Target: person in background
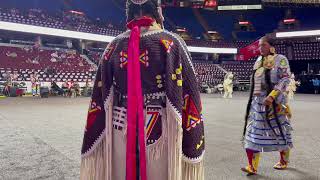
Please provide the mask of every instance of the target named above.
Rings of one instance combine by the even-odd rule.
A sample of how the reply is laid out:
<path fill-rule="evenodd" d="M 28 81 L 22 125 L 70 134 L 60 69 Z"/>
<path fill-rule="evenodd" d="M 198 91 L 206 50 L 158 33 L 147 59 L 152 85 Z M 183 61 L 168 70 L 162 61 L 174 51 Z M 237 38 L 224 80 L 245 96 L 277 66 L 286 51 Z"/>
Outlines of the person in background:
<path fill-rule="evenodd" d="M 14 71 L 12 79 L 14 81 L 18 81 L 18 77 L 19 77 L 18 71 Z"/>
<path fill-rule="evenodd" d="M 63 92 L 64 90 L 63 96 L 66 97 L 67 97 L 69 93 L 68 86 L 68 81 L 67 81 L 63 83 L 62 86 Z"/>
<path fill-rule="evenodd" d="M 11 87 L 13 86 L 13 75 L 8 71 L 5 76 L 6 81 L 4 90 L 4 94 L 7 96 L 10 96 Z"/>
<path fill-rule="evenodd" d="M 318 94 L 319 93 L 320 81 L 318 78 L 313 78 L 315 79 L 310 80 L 313 84 L 314 90 L 314 94 Z"/>
<path fill-rule="evenodd" d="M 288 100 L 292 100 L 294 99 L 294 95 L 297 89 L 297 86 L 301 85 L 300 84 L 300 82 L 295 80 L 295 76 L 292 72 L 290 79 L 290 82 L 287 88 L 287 92 Z"/>
<path fill-rule="evenodd" d="M 76 90 L 77 96 L 81 96 L 81 92 L 82 94 L 80 84 L 77 82 L 75 86 Z"/>
<path fill-rule="evenodd" d="M 74 98 L 78 96 L 80 96 L 80 87 L 79 83 L 75 82 L 73 82 L 73 85 L 71 89 L 72 91 L 72 97 L 74 97 Z"/>
<path fill-rule="evenodd" d="M 73 85 L 74 85 L 73 81 L 67 81 L 67 86 L 68 92 L 67 96 L 71 98 L 73 94 Z"/>
<path fill-rule="evenodd" d="M 39 95 L 40 94 L 40 90 L 41 84 L 38 74 L 35 73 L 34 75 L 36 82 L 36 95 Z"/>
<path fill-rule="evenodd" d="M 233 90 L 234 84 L 233 85 L 234 76 L 232 72 L 228 72 L 225 76 L 223 84 L 224 90 L 224 94 L 223 98 L 229 98 L 231 99 L 233 94 Z"/>
<path fill-rule="evenodd" d="M 32 74 L 31 73 L 30 78 L 31 84 L 32 96 L 36 96 L 37 92 L 37 82 L 36 73 Z"/>
<path fill-rule="evenodd" d="M 83 87 L 83 91 L 82 92 L 83 96 L 87 96 L 85 97 L 89 96 L 89 90 L 92 86 L 90 84 L 89 79 L 86 79 L 85 86 Z"/>
<path fill-rule="evenodd" d="M 278 151 L 280 156 L 279 161 L 274 165 L 274 169 L 281 170 L 288 168 L 290 151 L 293 146 L 293 142 L 291 133 L 293 129 L 291 125 L 290 120 L 292 115 L 288 103 L 286 92 L 288 86 L 290 82 L 290 75 L 291 75 L 289 63 L 286 57 L 276 53 L 274 46 L 274 40 L 266 36 L 259 40 L 259 47 L 261 55 L 255 63 L 253 74 L 251 80 L 251 89 L 249 99 L 247 106 L 243 136 L 244 148 L 246 152 L 248 160 L 248 165 L 240 169 L 248 174 L 246 175 L 253 175 L 257 174 L 260 157 L 261 152 L 267 152 Z"/>

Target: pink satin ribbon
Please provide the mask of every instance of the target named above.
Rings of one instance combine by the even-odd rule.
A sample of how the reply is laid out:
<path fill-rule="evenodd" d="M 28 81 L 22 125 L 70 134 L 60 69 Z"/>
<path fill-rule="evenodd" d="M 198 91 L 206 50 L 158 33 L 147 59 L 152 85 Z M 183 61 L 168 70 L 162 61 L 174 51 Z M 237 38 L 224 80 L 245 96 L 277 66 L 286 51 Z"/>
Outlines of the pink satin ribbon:
<path fill-rule="evenodd" d="M 137 176 L 137 155 L 136 151 L 137 147 L 136 137 L 138 135 L 139 163 L 140 180 L 147 180 L 146 163 L 146 149 L 145 130 L 145 126 L 143 110 L 143 102 L 144 104 L 143 93 L 141 84 L 140 61 L 139 63 L 140 49 L 140 27 L 147 27 L 151 26 L 154 21 L 152 18 L 146 17 L 142 17 L 142 18 L 129 22 L 127 26 L 131 31 L 128 46 L 128 64 L 127 75 L 128 83 L 127 90 L 128 96 L 127 119 L 127 135 L 126 158 L 126 180 L 134 180 Z M 138 129 L 138 134 L 137 133 L 137 127 Z"/>

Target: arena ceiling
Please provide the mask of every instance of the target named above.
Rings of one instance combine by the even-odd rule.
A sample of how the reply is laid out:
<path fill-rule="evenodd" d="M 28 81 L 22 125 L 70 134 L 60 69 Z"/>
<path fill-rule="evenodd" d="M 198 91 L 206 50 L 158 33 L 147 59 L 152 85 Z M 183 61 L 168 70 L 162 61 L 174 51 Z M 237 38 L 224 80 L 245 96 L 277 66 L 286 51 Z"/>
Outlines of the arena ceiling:
<path fill-rule="evenodd" d="M 299 19 L 302 27 L 308 29 L 319 29 L 320 26 L 315 19 L 320 19 L 320 13 L 317 7 L 315 9 L 315 3 L 320 3 L 319 1 L 311 0 L 263 0 L 263 3 L 270 3 L 270 6 L 266 7 L 259 11 L 235 12 L 224 12 L 201 10 L 200 12 L 212 30 L 217 31 L 226 39 L 230 39 L 235 24 L 242 15 L 244 17 L 254 25 L 255 32 L 249 32 L 250 36 L 246 39 L 259 37 L 264 34 L 272 32 L 277 28 L 278 24 L 284 17 L 285 12 L 288 7 L 274 8 L 273 4 L 277 6 L 292 5 L 295 7 L 299 7 L 292 11 L 294 15 L 293 17 Z M 125 14 L 125 0 L 0 0 L 0 7 L 6 8 L 30 9 L 35 8 L 44 10 L 52 14 L 60 14 L 64 11 L 69 10 L 76 10 L 84 12 L 89 17 L 94 20 L 94 19 L 98 18 L 104 21 L 124 27 L 126 21 Z M 175 25 L 187 28 L 193 37 L 200 37 L 205 30 L 201 26 L 193 14 L 192 10 L 187 8 L 181 8 L 167 7 L 164 11 L 167 19 L 166 23 L 171 25 L 166 26 L 169 30 L 173 30 Z M 308 4 L 312 8 L 305 9 L 301 8 L 300 4 Z M 239 1 L 244 2 L 244 0 Z"/>

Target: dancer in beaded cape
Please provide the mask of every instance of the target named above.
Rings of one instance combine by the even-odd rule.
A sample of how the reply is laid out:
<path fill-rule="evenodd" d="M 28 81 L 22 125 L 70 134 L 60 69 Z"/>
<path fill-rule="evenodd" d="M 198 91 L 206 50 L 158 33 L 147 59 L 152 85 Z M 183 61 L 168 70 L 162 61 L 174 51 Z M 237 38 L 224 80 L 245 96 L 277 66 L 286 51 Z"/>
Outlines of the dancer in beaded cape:
<path fill-rule="evenodd" d="M 127 0 L 127 23 L 128 30 L 114 39 L 107 47 L 100 62 L 89 109 L 82 147 L 81 180 L 204 180 L 203 159 L 205 148 L 204 128 L 199 90 L 190 55 L 183 40 L 176 35 L 163 29 L 163 17 L 161 11 L 161 3 L 156 0 Z"/>

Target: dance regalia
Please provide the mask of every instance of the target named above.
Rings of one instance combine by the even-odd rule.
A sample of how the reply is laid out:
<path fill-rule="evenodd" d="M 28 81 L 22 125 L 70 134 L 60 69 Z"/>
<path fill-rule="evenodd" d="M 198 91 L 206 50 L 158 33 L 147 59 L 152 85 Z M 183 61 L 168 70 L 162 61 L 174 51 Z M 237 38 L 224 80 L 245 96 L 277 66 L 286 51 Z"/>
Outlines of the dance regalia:
<path fill-rule="evenodd" d="M 279 169 L 286 168 L 288 161 L 289 151 L 293 146 L 291 133 L 292 129 L 290 121 L 291 114 L 290 109 L 287 103 L 286 89 L 290 82 L 290 69 L 288 61 L 286 57 L 282 55 L 270 55 L 267 57 L 259 57 L 254 66 L 254 73 L 252 77 L 252 83 L 250 99 L 248 104 L 244 134 L 244 147 L 247 152 L 249 163 L 245 170 L 250 173 L 256 173 L 258 166 L 260 152 L 280 151 L 281 158 L 279 163 L 274 166 L 274 168 Z M 275 100 L 271 106 L 265 106 L 264 101 L 267 96 L 271 97 Z"/>
<path fill-rule="evenodd" d="M 31 86 L 32 94 L 34 97 L 37 93 L 37 81 L 36 77 L 31 77 Z"/>
<path fill-rule="evenodd" d="M 233 90 L 233 74 L 231 73 L 227 73 L 225 77 L 225 79 L 223 83 L 224 90 L 224 94 L 223 98 L 232 98 Z"/>
<path fill-rule="evenodd" d="M 138 178 L 152 180 L 204 180 L 203 162 L 204 150 L 204 130 L 200 97 L 196 79 L 191 61 L 191 57 L 183 40 L 173 33 L 160 29 L 154 21 L 147 29 L 145 22 L 132 22 L 127 26 L 131 29 L 115 38 L 107 47 L 100 62 L 96 78 L 83 141 L 81 171 L 81 180 L 101 179 L 106 180 L 134 180 Z M 136 102 L 132 107 L 132 101 Z M 142 178 L 145 172 L 146 177 Z M 135 96 L 130 96 L 131 92 Z M 140 142 L 142 136 L 143 142 Z"/>
<path fill-rule="evenodd" d="M 290 78 L 290 82 L 288 86 L 287 91 L 288 100 L 292 100 L 294 99 L 294 95 L 297 89 L 297 85 L 299 85 L 299 83 L 297 80 L 296 82 L 294 76 Z"/>

